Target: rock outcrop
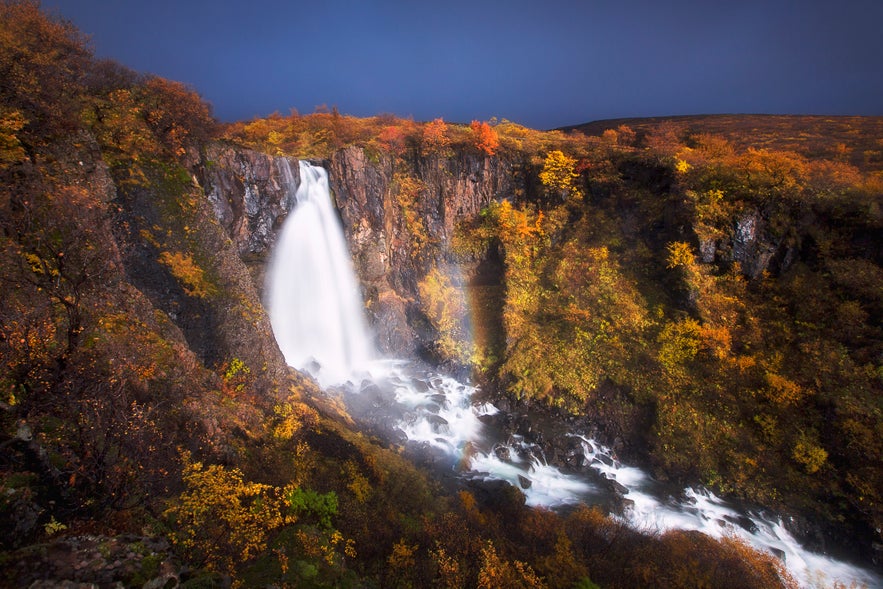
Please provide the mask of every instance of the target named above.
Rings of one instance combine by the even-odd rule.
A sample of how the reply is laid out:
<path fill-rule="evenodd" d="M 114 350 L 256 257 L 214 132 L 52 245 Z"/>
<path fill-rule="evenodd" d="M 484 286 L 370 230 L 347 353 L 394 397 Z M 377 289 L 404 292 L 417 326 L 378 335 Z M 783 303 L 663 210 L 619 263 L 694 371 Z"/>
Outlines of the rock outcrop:
<path fill-rule="evenodd" d="M 473 218 L 492 201 L 524 193 L 525 189 L 512 163 L 502 159 L 464 152 L 448 157 L 433 155 L 403 162 L 386 155 L 372 161 L 363 149 L 352 147 L 336 152 L 329 163 L 330 181 L 362 284 L 368 311 L 377 333 L 380 348 L 386 352 L 413 353 L 428 336 L 422 332 L 416 301 L 419 295 L 417 285 L 429 266 L 454 257 L 450 247 L 458 220 Z M 419 216 L 416 222 L 424 232 L 427 244 L 421 256 L 415 256 L 410 238 L 413 231 L 405 217 L 405 206 L 400 197 L 402 188 L 397 181 L 397 174 L 410 174 L 419 181 L 418 200 L 415 207 Z"/>
<path fill-rule="evenodd" d="M 247 264 L 255 280 L 255 286 L 262 290 L 263 271 L 282 221 L 294 204 L 294 195 L 290 183 L 299 183 L 297 160 L 289 160 L 287 167 L 281 164 L 282 159 L 250 150 L 222 144 L 210 144 L 205 151 L 204 160 L 194 169 L 213 209 L 215 216 L 228 236 L 232 240 L 240 258 Z"/>
<path fill-rule="evenodd" d="M 797 250 L 792 241 L 781 235 L 776 235 L 771 228 L 772 224 L 768 214 L 756 208 L 751 208 L 741 212 L 723 235 L 707 236 L 701 231 L 697 231 L 699 238 L 699 258 L 704 264 L 721 263 L 725 264 L 738 263 L 744 276 L 755 279 L 765 272 L 781 273 L 788 269 L 797 258 Z"/>

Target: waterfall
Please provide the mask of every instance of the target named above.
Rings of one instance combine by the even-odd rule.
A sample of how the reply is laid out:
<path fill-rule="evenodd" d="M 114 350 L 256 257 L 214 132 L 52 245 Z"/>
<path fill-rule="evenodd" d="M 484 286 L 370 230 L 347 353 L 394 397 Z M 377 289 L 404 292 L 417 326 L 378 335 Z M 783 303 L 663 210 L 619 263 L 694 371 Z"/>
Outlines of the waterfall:
<path fill-rule="evenodd" d="M 341 224 L 331 200 L 326 169 L 303 162 L 299 162 L 301 182 L 297 187 L 288 159 L 278 158 L 280 171 L 286 183 L 290 212 L 284 223 L 270 262 L 266 279 L 267 305 L 275 338 L 288 364 L 292 367 L 310 372 L 323 387 L 344 382 L 366 366 L 373 356 L 373 345 L 365 322 L 360 292 L 346 244 Z"/>

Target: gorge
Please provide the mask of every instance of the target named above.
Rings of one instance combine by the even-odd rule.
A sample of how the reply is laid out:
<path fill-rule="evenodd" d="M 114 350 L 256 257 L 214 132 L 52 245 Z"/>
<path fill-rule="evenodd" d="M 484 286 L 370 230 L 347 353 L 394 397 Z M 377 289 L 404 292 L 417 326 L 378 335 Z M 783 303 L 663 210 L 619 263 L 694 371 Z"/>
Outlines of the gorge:
<path fill-rule="evenodd" d="M 527 437 L 505 426 L 513 420 L 490 402 L 479 400 L 479 390 L 421 365 L 416 359 L 378 359 L 362 319 L 359 301 L 347 298 L 359 292 L 331 195 L 326 170 L 301 161 L 298 186 L 285 158 L 278 160 L 287 194 L 294 194 L 266 275 L 268 308 L 276 338 L 290 366 L 310 372 L 330 395 L 343 395 L 350 413 L 366 427 L 386 424 L 378 429 L 387 442 L 409 447 L 411 455 L 430 463 L 439 477 L 457 476 L 463 481 L 505 481 L 524 493 L 527 505 L 555 509 L 584 502 L 612 508 L 616 516 L 640 531 L 659 533 L 674 529 L 699 531 L 716 538 L 737 536 L 758 549 L 778 555 L 802 588 L 831 584 L 877 586 L 883 579 L 869 571 L 804 549 L 778 517 L 758 508 L 732 506 L 706 489 L 689 488 L 679 492 L 657 482 L 639 469 L 621 464 L 612 450 L 581 433 L 553 424 L 544 432 L 531 431 L 540 424 L 529 424 Z M 546 437 L 568 438 L 577 448 L 576 468 L 550 464 L 540 443 Z"/>

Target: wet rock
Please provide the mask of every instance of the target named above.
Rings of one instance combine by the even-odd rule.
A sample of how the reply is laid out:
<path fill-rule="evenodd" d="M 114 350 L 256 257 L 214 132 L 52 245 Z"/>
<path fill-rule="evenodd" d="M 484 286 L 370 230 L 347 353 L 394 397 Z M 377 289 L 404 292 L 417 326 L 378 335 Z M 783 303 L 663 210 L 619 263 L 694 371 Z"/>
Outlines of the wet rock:
<path fill-rule="evenodd" d="M 615 507 L 612 511 L 621 515 L 635 507 L 635 503 L 632 499 L 622 498 Z"/>
<path fill-rule="evenodd" d="M 440 416 L 434 414 L 426 416 L 426 421 L 430 423 L 431 425 L 436 426 L 442 426 L 442 425 L 446 426 L 450 423 L 447 420 Z"/>
<path fill-rule="evenodd" d="M 467 482 L 467 486 L 481 507 L 497 510 L 502 513 L 525 506 L 525 497 L 521 490 L 505 481 L 501 480 L 473 479 Z"/>
<path fill-rule="evenodd" d="M 429 423 L 432 428 L 434 432 L 442 433 L 443 432 L 447 432 L 449 428 L 449 422 L 441 416 L 433 414 L 429 414 L 425 416 L 425 420 Z"/>
<path fill-rule="evenodd" d="M 468 472 L 471 468 L 472 459 L 478 451 L 478 450 L 471 441 L 466 443 L 462 451 L 462 455 L 457 467 L 459 472 Z"/>
<path fill-rule="evenodd" d="M 823 528 L 807 518 L 794 515 L 792 515 L 783 519 L 784 526 L 802 545 L 811 550 L 818 552 L 825 552 L 827 547 Z"/>
<path fill-rule="evenodd" d="M 579 470 L 585 466 L 585 458 L 581 441 L 576 437 L 564 435 L 550 437 L 545 449 L 545 453 L 550 463 L 555 466 L 572 470 Z"/>
<path fill-rule="evenodd" d="M 442 449 L 431 444 L 425 443 L 409 443 L 405 445 L 405 455 L 416 464 L 431 467 L 435 467 L 442 465 L 449 469 L 452 465 L 452 460 L 449 454 Z"/>
<path fill-rule="evenodd" d="M 629 489 L 614 479 L 606 479 L 606 485 L 610 491 L 618 496 L 624 496 L 629 493 Z"/>
<path fill-rule="evenodd" d="M 593 456 L 593 462 L 601 463 L 607 466 L 614 466 L 615 462 L 609 455 L 600 453 L 595 453 Z"/>
<path fill-rule="evenodd" d="M 747 516 L 742 515 L 737 517 L 731 516 L 723 516 L 727 521 L 740 527 L 745 530 L 751 534 L 756 534 L 759 530 L 756 524 Z"/>
<path fill-rule="evenodd" d="M 511 462 L 511 451 L 508 446 L 498 445 L 493 450 L 494 454 L 501 460 L 507 462 Z"/>
<path fill-rule="evenodd" d="M 532 481 L 528 478 L 524 476 L 519 474 L 518 476 L 518 480 L 519 484 L 522 489 L 527 489 L 531 488 L 532 484 Z"/>
<path fill-rule="evenodd" d="M 425 403 L 418 406 L 418 409 L 420 409 L 433 414 L 438 414 L 441 409 L 438 404 L 432 403 Z"/>

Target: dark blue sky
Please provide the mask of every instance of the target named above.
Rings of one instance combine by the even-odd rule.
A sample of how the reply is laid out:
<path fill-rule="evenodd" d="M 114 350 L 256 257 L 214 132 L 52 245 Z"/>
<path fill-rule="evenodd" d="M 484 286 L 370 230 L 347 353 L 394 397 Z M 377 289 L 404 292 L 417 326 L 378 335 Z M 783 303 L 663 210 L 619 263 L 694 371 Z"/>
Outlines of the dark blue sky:
<path fill-rule="evenodd" d="M 708 113 L 883 114 L 883 0 L 570 0 L 313 0 L 309 1 L 259 0 L 228 2 L 220 0 L 43 0 L 43 7 L 70 20 L 90 36 L 98 57 L 110 57 L 138 71 L 153 73 L 193 85 L 211 104 L 221 120 L 247 119 L 296 108 L 305 114 L 321 104 L 336 105 L 341 112 L 361 116 L 389 112 L 422 120 L 440 117 L 460 123 L 497 116 L 542 129 L 606 118 Z"/>

